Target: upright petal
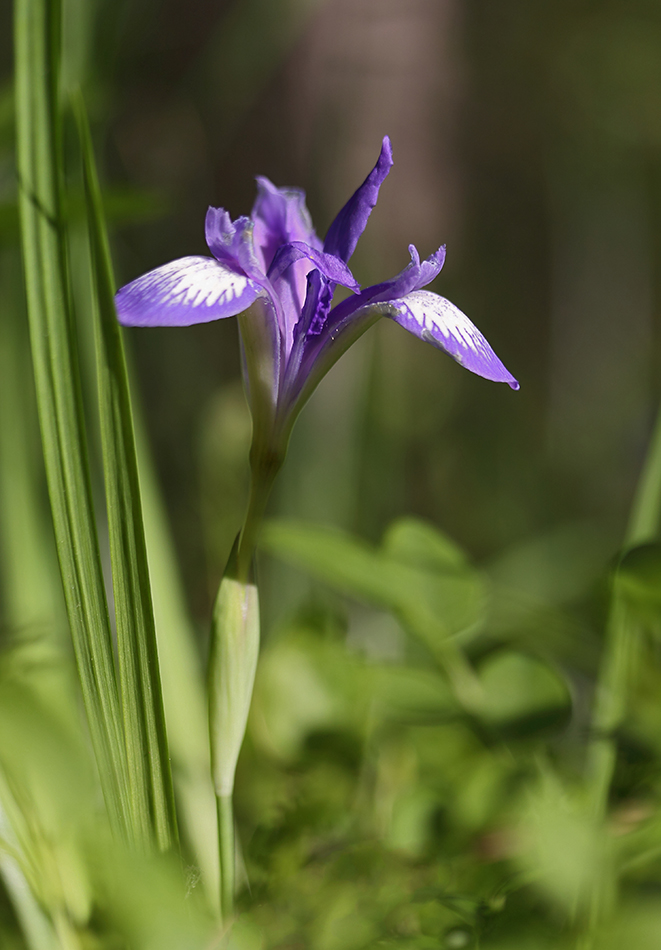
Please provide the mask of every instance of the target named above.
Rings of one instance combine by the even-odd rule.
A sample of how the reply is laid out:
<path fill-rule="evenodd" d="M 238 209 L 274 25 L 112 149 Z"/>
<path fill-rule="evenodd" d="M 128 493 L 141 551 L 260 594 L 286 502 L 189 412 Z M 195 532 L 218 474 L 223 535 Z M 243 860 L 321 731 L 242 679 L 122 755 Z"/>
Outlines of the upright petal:
<path fill-rule="evenodd" d="M 212 321 L 236 315 L 248 308 L 261 292 L 261 288 L 245 276 L 211 258 L 201 257 L 184 257 L 149 272 L 121 288 L 115 298 L 119 321 L 124 325 L 141 327 L 162 326 L 184 326 Z"/>
<path fill-rule="evenodd" d="M 443 297 L 428 291 L 418 290 L 400 299 L 391 300 L 383 305 L 383 312 L 417 337 L 443 350 L 468 370 L 489 380 L 508 383 L 512 389 L 519 389 L 519 384 L 499 359 L 483 335 L 463 312 Z"/>
<path fill-rule="evenodd" d="M 261 266 L 254 252 L 253 223 L 250 218 L 243 216 L 232 222 L 229 214 L 222 208 L 209 207 L 205 220 L 205 235 L 208 247 L 218 262 L 240 270 L 247 276 L 258 281 L 263 280 L 266 271 Z"/>
<path fill-rule="evenodd" d="M 391 169 L 393 162 L 390 141 L 387 135 L 383 140 L 381 151 L 375 166 L 365 180 L 337 215 L 330 227 L 324 243 L 323 251 L 340 257 L 344 262 L 348 262 L 354 251 L 357 243 L 365 228 L 372 210 L 376 204 L 380 187 Z"/>
<path fill-rule="evenodd" d="M 251 217 L 254 223 L 254 243 L 255 253 L 265 273 L 267 272 L 279 247 L 285 244 L 298 241 L 320 250 L 322 245 L 315 232 L 305 201 L 305 194 L 302 190 L 294 188 L 279 188 L 266 178 L 257 176 L 258 194 L 252 210 Z"/>

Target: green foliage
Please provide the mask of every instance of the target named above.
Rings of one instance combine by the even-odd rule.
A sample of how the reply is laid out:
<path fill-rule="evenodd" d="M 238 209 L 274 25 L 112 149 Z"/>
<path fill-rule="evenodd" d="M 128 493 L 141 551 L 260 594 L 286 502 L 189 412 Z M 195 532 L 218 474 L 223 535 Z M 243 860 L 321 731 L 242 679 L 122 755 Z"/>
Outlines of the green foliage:
<path fill-rule="evenodd" d="M 82 98 L 78 96 L 75 103 L 83 159 L 91 252 L 96 300 L 92 306 L 95 325 L 99 410 L 114 596 L 121 695 L 133 822 L 132 831 L 144 848 L 153 840 L 162 851 L 171 848 L 177 839 L 176 817 L 163 705 L 147 552 L 143 526 L 139 477 L 128 378 L 120 327 L 117 321 L 113 297 L 115 287 L 107 235 L 89 128 Z"/>
<path fill-rule="evenodd" d="M 63 134 L 57 87 L 58 3 L 17 1 L 17 86 L 0 90 L 0 637 L 0 946 L 9 950 L 272 950 L 437 950 L 655 949 L 661 939 L 661 714 L 659 702 L 661 424 L 654 435 L 620 560 L 612 560 L 619 537 L 596 503 L 585 517 L 548 528 L 560 506 L 552 494 L 569 494 L 573 513 L 581 493 L 572 480 L 535 485 L 529 423 L 477 398 L 474 413 L 423 353 L 373 366 L 385 379 L 365 400 L 369 437 L 356 425 L 361 466 L 347 508 L 374 534 L 394 510 L 426 510 L 483 555 L 477 568 L 456 541 L 426 521 L 394 520 L 377 546 L 345 531 L 280 519 L 266 527 L 262 549 L 296 570 L 263 562 L 265 616 L 283 602 L 277 625 L 267 621 L 248 727 L 236 775 L 237 852 L 224 854 L 238 882 L 238 916 L 229 931 L 214 916 L 218 886 L 217 836 L 200 660 L 139 418 L 140 498 L 124 357 L 110 302 L 113 288 L 104 222 L 148 222 L 175 203 L 141 182 L 97 189 L 90 139 L 84 136 L 88 191 L 79 179 L 77 146 Z M 570 37 L 568 10 L 559 9 L 544 62 L 571 142 L 560 142 L 560 162 L 574 187 L 596 153 L 602 177 L 643 144 L 651 166 L 658 137 L 658 28 L 615 6 L 579 13 Z M 206 46 L 207 71 L 185 81 L 211 90 L 193 108 L 213 116 L 207 135 L 225 161 L 248 113 L 253 114 L 317 5 L 311 0 L 229 3 Z M 209 411 L 203 446 L 204 518 L 211 565 L 190 595 L 197 614 L 240 523 L 248 432 L 245 408 L 231 380 Z M 475 88 L 495 97 L 508 147 L 494 157 L 500 173 L 520 129 L 503 87 L 523 88 L 515 43 L 529 61 L 543 45 L 535 34 L 552 6 L 485 5 L 489 45 L 508 66 L 489 90 L 478 70 Z M 99 484 L 93 359 L 84 335 L 92 314 L 99 325 L 99 372 L 120 659 L 135 666 L 117 689 L 94 510 Z M 92 40 L 113 5 L 66 3 L 63 89 L 67 92 L 100 70 Z M 530 260 L 487 232 L 492 280 L 466 282 L 485 312 L 516 309 L 520 272 L 501 280 L 501 246 L 525 272 Z M 22 299 L 16 285 L 18 213 L 9 149 L 18 142 L 19 196 L 37 398 L 56 539 L 46 511 Z M 116 827 L 155 826 L 162 845 L 175 836 L 167 756 L 170 753 L 182 851 L 157 857 L 128 846 Z M 479 173 L 498 200 L 507 195 L 506 224 L 517 241 L 516 178 L 528 185 L 536 170 L 492 184 L 487 154 Z M 186 459 L 171 478 L 181 523 L 195 520 L 180 481 Z M 176 354 L 177 379 L 166 377 L 174 405 L 192 387 Z M 89 97 L 96 114 L 117 101 L 93 77 Z M 216 669 L 228 694 L 240 684 L 227 655 Z M 403 459 L 424 454 L 405 501 Z M 86 716 L 81 711 L 66 626 L 73 634 Z M 512 49 L 497 46 L 498 19 L 510 23 Z M 127 800 L 126 738 L 132 746 L 133 802 Z M 121 152 L 129 137 L 121 119 L 108 153 Z M 298 445 L 304 478 L 313 438 Z M 570 199 L 552 211 L 560 234 Z M 229 842 L 234 830 L 227 808 L 220 815 Z M 597 464 L 585 494 L 599 496 Z M 91 490 L 83 418 L 91 436 Z M 435 432 L 442 416 L 449 434 L 445 445 Z M 91 258 L 98 301 L 90 295 Z M 81 234 L 89 213 L 91 243 Z M 112 29 L 98 47 L 112 48 Z M 321 491 L 308 494 L 315 512 Z"/>

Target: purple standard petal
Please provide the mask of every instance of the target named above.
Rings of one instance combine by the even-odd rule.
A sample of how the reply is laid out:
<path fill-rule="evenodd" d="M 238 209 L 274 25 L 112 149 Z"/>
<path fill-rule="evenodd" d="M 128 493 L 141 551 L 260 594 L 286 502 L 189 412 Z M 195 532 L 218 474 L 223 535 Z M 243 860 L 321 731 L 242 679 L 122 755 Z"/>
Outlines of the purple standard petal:
<path fill-rule="evenodd" d="M 246 277 L 211 258 L 201 257 L 184 257 L 149 272 L 121 288 L 115 298 L 119 322 L 126 326 L 150 327 L 155 326 L 184 326 L 212 321 L 236 315 L 249 307 L 261 292 L 261 288 Z"/>
<path fill-rule="evenodd" d="M 391 145 L 387 135 L 383 140 L 381 151 L 375 166 L 365 180 L 337 215 L 330 227 L 324 243 L 323 250 L 340 258 L 347 263 L 354 252 L 357 243 L 365 228 L 372 210 L 376 204 L 380 187 L 387 176 L 393 164 Z"/>
<path fill-rule="evenodd" d="M 315 232 L 305 201 L 305 195 L 302 190 L 294 188 L 278 188 L 265 177 L 257 177 L 258 193 L 252 210 L 251 217 L 254 223 L 254 243 L 255 253 L 264 271 L 267 272 L 279 247 L 292 242 L 303 242 L 321 252 L 322 244 Z"/>
<path fill-rule="evenodd" d="M 391 300 L 384 309 L 384 313 L 419 338 L 443 350 L 465 368 L 489 380 L 508 383 L 512 389 L 519 390 L 519 384 L 496 355 L 485 338 L 464 313 L 443 297 L 428 291 L 418 290 L 399 300 Z"/>

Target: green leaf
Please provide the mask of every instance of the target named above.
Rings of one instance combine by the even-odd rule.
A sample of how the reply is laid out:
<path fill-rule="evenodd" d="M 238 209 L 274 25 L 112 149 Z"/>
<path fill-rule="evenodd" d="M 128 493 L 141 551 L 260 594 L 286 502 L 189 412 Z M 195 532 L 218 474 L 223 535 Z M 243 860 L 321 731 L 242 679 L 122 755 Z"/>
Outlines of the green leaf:
<path fill-rule="evenodd" d="M 151 840 L 164 851 L 177 841 L 176 820 L 152 601 L 128 380 L 121 333 L 114 306 L 114 282 L 106 229 L 90 134 L 81 95 L 74 102 L 82 150 L 88 205 L 88 218 L 97 304 L 94 308 L 100 421 L 112 567 L 122 705 L 133 820 L 133 834 L 144 844 Z"/>
<path fill-rule="evenodd" d="M 271 521 L 265 526 L 261 541 L 262 547 L 352 597 L 395 613 L 405 627 L 434 650 L 446 639 L 477 624 L 482 615 L 484 592 L 481 579 L 477 573 L 467 568 L 460 572 L 456 571 L 457 559 L 452 557 L 454 568 L 451 573 L 438 571 L 438 564 L 448 564 L 447 547 L 435 538 L 431 544 L 428 532 L 422 545 L 418 542 L 425 533 L 408 525 L 390 535 L 383 550 L 379 550 L 337 529 L 283 521 Z M 414 536 L 419 546 L 411 545 Z"/>
<path fill-rule="evenodd" d="M 661 543 L 647 543 L 636 547 L 628 551 L 621 560 L 616 571 L 614 580 L 615 590 L 642 621 L 658 626 L 661 622 Z"/>
<path fill-rule="evenodd" d="M 538 658 L 514 651 L 500 651 L 489 656 L 480 666 L 478 675 L 483 691 L 480 715 L 489 722 L 499 726 L 510 725 L 517 721 L 534 719 L 567 713 L 571 704 L 569 691 L 566 684 L 557 672 Z"/>
<path fill-rule="evenodd" d="M 421 569 L 441 573 L 466 571 L 469 567 L 466 555 L 453 540 L 430 524 L 413 518 L 401 518 L 391 524 L 384 535 L 383 544 L 384 552 L 391 558 Z"/>
<path fill-rule="evenodd" d="M 63 587 L 82 691 L 105 800 L 115 825 L 127 829 L 129 808 L 126 796 L 126 766 L 110 630 L 89 480 L 78 369 L 74 356 L 75 351 L 67 281 L 61 190 L 62 175 L 60 116 L 57 108 L 60 4 L 46 0 L 17 0 L 15 7 L 15 74 L 17 159 L 22 246 L 33 363 L 46 472 Z"/>

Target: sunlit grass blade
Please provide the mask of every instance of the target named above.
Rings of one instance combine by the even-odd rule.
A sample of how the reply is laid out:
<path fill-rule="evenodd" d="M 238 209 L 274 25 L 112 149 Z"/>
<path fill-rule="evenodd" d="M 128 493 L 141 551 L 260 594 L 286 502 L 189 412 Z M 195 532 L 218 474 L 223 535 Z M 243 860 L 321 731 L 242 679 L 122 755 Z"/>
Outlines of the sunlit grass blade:
<path fill-rule="evenodd" d="M 122 704 L 132 809 L 136 833 L 145 845 L 151 838 L 162 851 L 169 848 L 177 838 L 175 811 L 152 601 L 128 380 L 122 340 L 114 305 L 114 282 L 100 192 L 89 130 L 82 97 L 79 93 L 73 98 L 81 142 L 88 204 L 88 217 L 96 298 L 95 315 L 99 407 L 113 580 Z"/>
<path fill-rule="evenodd" d="M 11 638 L 53 640 L 53 633 L 56 627 L 58 646 L 62 644 L 63 610 L 60 581 L 52 543 L 50 520 L 42 491 L 42 472 L 38 452 L 38 426 L 31 379 L 29 345 L 21 298 L 19 253 L 5 249 L 0 252 L 0 284 L 3 288 L 3 309 L 0 327 L 0 582 L 3 597 L 2 614 Z"/>
<path fill-rule="evenodd" d="M 126 829 L 127 816 L 125 755 L 110 629 L 91 496 L 67 280 L 61 193 L 60 125 L 57 102 L 58 75 L 59 3 L 48 0 L 15 0 L 15 47 L 17 158 L 22 246 L 36 391 L 46 469 L 56 541 L 68 615 L 85 706 L 105 800 L 115 825 Z"/>

